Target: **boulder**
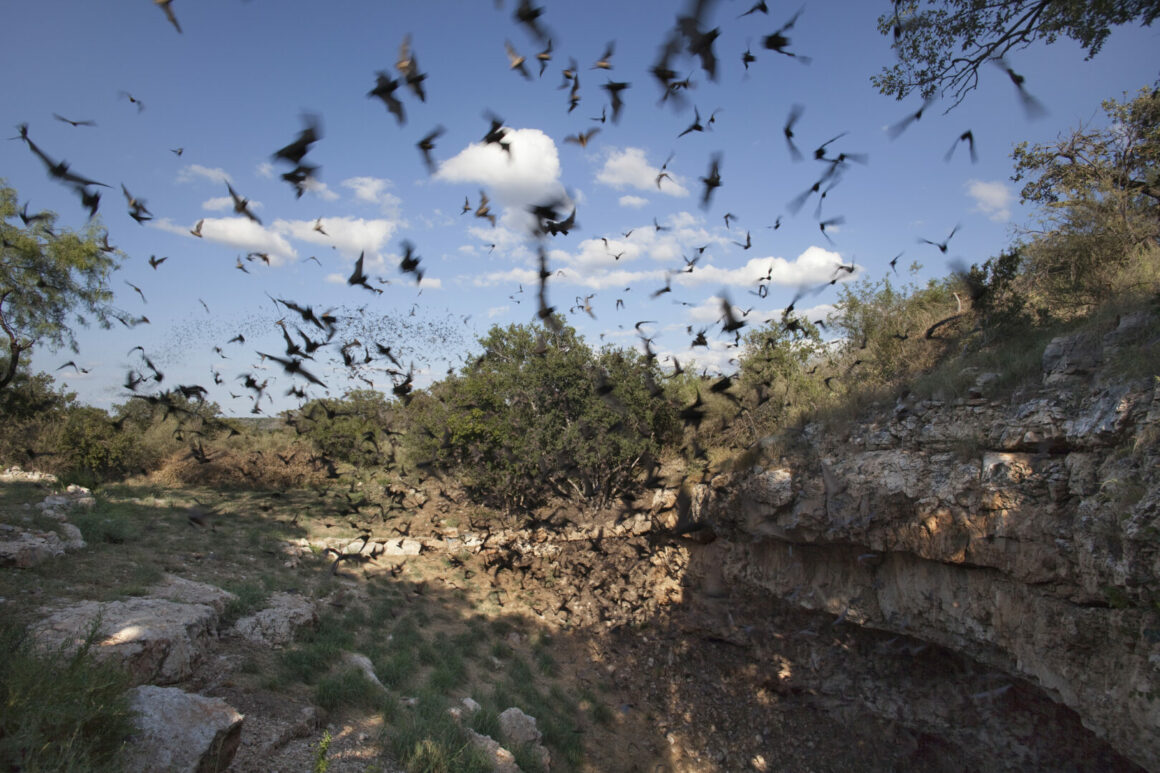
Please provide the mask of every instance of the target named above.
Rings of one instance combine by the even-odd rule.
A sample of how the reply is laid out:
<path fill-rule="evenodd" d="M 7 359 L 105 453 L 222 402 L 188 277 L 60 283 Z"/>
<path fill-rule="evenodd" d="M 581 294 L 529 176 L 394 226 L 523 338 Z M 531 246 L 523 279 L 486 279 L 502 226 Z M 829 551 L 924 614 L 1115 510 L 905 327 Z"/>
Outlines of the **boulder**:
<path fill-rule="evenodd" d="M 29 568 L 49 559 L 63 555 L 69 545 L 54 532 L 28 531 L 18 531 L 13 527 L 5 525 L 0 534 L 3 539 L 0 543 L 0 566 L 13 566 L 19 568 Z M 80 545 L 84 544 L 82 539 Z"/>
<path fill-rule="evenodd" d="M 239 619 L 233 629 L 234 633 L 256 644 L 274 647 L 291 643 L 298 628 L 305 625 L 314 625 L 317 621 L 317 614 L 312 603 L 304 597 L 297 594 L 279 592 L 273 594 L 269 600 L 270 606 L 254 614 Z"/>
<path fill-rule="evenodd" d="M 212 585 L 196 582 L 174 575 L 166 574 L 162 581 L 150 589 L 149 596 L 177 602 L 210 606 L 219 616 L 223 613 L 228 602 L 236 598 L 234 594 Z"/>
<path fill-rule="evenodd" d="M 160 773 L 214 773 L 228 769 L 240 743 L 244 717 L 223 700 L 188 693 L 176 688 L 147 685 L 134 688 L 130 693 L 131 706 L 137 715 L 135 721 L 137 730 L 126 752 L 126 770 L 149 771 Z"/>
<path fill-rule="evenodd" d="M 494 767 L 495 773 L 521 773 L 521 770 L 516 763 L 514 755 L 509 751 L 501 746 L 497 741 L 489 736 L 483 735 L 467 728 L 466 732 L 471 743 L 485 753 Z"/>
<path fill-rule="evenodd" d="M 83 601 L 64 608 L 46 609 L 46 617 L 32 626 L 31 634 L 42 650 L 70 652 L 81 645 L 96 627 L 94 656 L 119 660 L 128 671 L 135 684 L 153 683 L 170 684 L 189 678 L 213 636 L 219 616 L 210 605 L 183 603 L 154 598 L 135 598 L 110 602 Z"/>
<path fill-rule="evenodd" d="M 499 722 L 501 733 L 507 743 L 514 746 L 528 746 L 539 761 L 541 766 L 546 769 L 550 766 L 550 753 L 541 745 L 542 733 L 538 730 L 536 719 L 528 715 L 516 707 L 510 707 L 502 712 L 499 716 Z"/>
<path fill-rule="evenodd" d="M 344 652 L 342 656 L 343 662 L 352 667 L 357 669 L 365 676 L 368 681 L 385 691 L 386 689 L 379 680 L 375 672 L 373 664 L 370 658 L 360 653 Z"/>

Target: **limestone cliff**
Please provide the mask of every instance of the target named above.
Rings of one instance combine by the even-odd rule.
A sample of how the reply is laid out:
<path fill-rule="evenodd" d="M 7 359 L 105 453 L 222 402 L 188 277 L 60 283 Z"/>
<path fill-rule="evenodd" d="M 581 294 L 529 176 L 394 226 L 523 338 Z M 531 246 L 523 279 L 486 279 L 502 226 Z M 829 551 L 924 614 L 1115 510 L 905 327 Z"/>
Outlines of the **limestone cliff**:
<path fill-rule="evenodd" d="M 1146 311 L 1124 316 L 1106 333 L 1087 332 L 1054 338 L 1043 354 L 1041 378 L 1001 398 L 988 395 L 987 373 L 966 398 L 909 400 L 848 423 L 842 431 L 807 425 L 798 446 L 807 449 L 698 486 L 692 510 L 721 537 L 700 553 L 700 561 L 733 582 L 761 588 L 808 608 L 825 610 L 868 627 L 903 633 L 943 645 L 1038 685 L 1077 712 L 1086 725 L 1128 757 L 1151 770 L 1160 770 L 1160 380 L 1146 357 L 1157 357 L 1157 318 Z"/>

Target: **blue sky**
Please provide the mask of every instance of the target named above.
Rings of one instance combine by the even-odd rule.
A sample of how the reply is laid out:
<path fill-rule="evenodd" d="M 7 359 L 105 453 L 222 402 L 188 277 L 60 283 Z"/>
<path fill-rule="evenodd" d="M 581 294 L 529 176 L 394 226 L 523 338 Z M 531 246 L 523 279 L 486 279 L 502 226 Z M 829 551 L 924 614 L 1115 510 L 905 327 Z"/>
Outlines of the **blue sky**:
<path fill-rule="evenodd" d="M 771 13 L 738 17 L 753 3 L 725 0 L 714 5 L 708 25 L 720 28 L 716 82 L 686 56 L 675 67 L 693 80 L 683 105 L 659 103 L 660 89 L 649 73 L 680 6 L 667 2 L 543 2 L 553 56 L 541 78 L 533 55 L 545 46 L 513 20 L 514 0 L 319 3 L 302 0 L 173 0 L 180 35 L 151 1 L 92 3 L 48 0 L 7 7 L 0 58 L 11 79 L 3 111 L 12 127 L 25 122 L 36 145 L 80 174 L 107 184 L 98 217 L 126 258 L 112 282 L 120 308 L 150 324 L 78 331 L 81 352 L 38 350 L 32 360 L 90 403 L 106 407 L 126 400 L 125 372 L 143 367 L 138 345 L 166 376 L 161 386 L 200 383 L 229 414 L 247 415 L 254 404 L 242 374 L 272 382 L 260 410 L 270 414 L 298 403 L 285 391 L 297 385 L 314 397 L 366 386 L 339 359 L 339 345 L 358 339 L 351 355 L 375 354 L 357 373 L 388 393 L 393 382 L 373 344 L 388 345 L 421 385 L 459 365 L 491 325 L 534 320 L 538 264 L 524 230 L 527 205 L 563 196 L 576 205 L 578 228 L 550 240 L 550 301 L 594 345 L 640 346 L 634 324 L 644 319 L 656 352 L 717 371 L 738 354 L 720 330 L 721 295 L 727 295 L 753 325 L 779 312 L 801 289 L 830 281 L 839 262 L 858 265 L 852 280 L 883 275 L 900 251 L 899 269 L 918 263 L 917 281 L 946 274 L 950 257 L 977 263 L 1001 251 L 1029 217 L 1011 180 L 1010 148 L 1018 141 L 1045 142 L 1082 123 L 1101 125 L 1100 101 L 1153 84 L 1160 69 L 1159 29 L 1119 28 L 1092 62 L 1070 40 L 1021 52 L 1010 59 L 1049 114 L 1030 122 L 1002 70 L 984 69 L 978 89 L 948 115 L 938 102 L 894 142 L 884 129 L 920 106 L 917 98 L 900 103 L 877 93 L 869 78 L 893 60 L 888 41 L 874 27 L 889 2 L 808 2 L 789 36 L 808 64 L 761 49 L 761 41 L 802 6 L 770 3 Z M 52 179 L 23 142 L 0 142 L 0 174 L 33 212 L 50 208 L 66 226 L 81 227 L 87 216 L 75 194 Z M 305 366 L 327 389 L 286 374 L 257 353 L 285 354 L 279 320 L 319 335 L 271 297 L 337 314 L 341 332 Z M 844 217 L 842 225 L 819 231 L 815 195 L 794 216 L 786 206 L 827 168 L 811 158 L 814 147 L 840 134 L 830 152 L 867 153 L 867 165 L 852 164 L 823 202 L 820 218 Z M 425 103 L 400 86 L 407 121 L 402 126 L 369 92 L 379 70 L 392 75 L 405 34 L 425 79 Z M 280 175 L 290 167 L 271 156 L 301 131 L 304 112 L 320 116 L 322 135 L 304 161 L 318 166 L 316 182 L 300 199 Z M 608 112 L 607 81 L 629 82 L 619 123 L 593 121 Z M 806 160 L 792 161 L 781 130 L 794 103 L 805 107 L 794 134 Z M 482 143 L 490 111 L 504 120 L 512 155 Z M 719 152 L 722 185 L 703 209 L 700 181 Z M 817 320 L 837 296 L 830 285 L 796 305 Z M 422 282 L 398 269 L 404 239 L 421 258 Z M 572 113 L 561 69 L 578 62 L 580 103 Z M 967 128 L 977 140 L 978 164 L 961 147 L 948 164 L 942 156 Z M 154 219 L 139 225 L 130 217 L 121 186 L 145 202 Z M 438 126 L 433 175 L 414 144 Z M 250 203 L 261 225 L 233 212 L 226 181 Z M 375 293 L 345 283 L 360 253 Z M 510 69 L 505 41 L 530 60 L 531 80 Z M 689 327 L 708 328 L 711 347 L 691 349 Z M 946 256 L 917 239 L 942 240 L 958 225 Z M 497 225 L 473 214 L 484 191 Z M 694 120 L 694 106 L 711 127 L 677 137 Z M 612 41 L 611 70 L 592 69 Z M 585 148 L 566 139 L 599 127 Z M 740 57 L 748 46 L 758 58 L 746 72 Z M 693 272 L 677 273 L 706 244 Z M 56 369 L 70 358 L 89 373 Z M 266 252 L 271 263 L 244 260 L 249 252 Z M 671 180 L 654 181 L 668 157 Z M 97 124 L 73 127 L 52 114 Z M 672 292 L 651 298 L 671 278 Z M 189 233 L 203 219 L 201 239 Z"/>

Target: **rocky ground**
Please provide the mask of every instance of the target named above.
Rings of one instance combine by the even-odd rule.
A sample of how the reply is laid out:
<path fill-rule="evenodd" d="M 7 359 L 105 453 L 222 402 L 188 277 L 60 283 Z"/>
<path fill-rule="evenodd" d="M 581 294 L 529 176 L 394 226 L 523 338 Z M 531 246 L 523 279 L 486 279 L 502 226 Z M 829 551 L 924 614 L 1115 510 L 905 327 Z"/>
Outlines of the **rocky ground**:
<path fill-rule="evenodd" d="M 400 770 L 389 744 L 412 712 L 422 711 L 419 683 L 388 674 L 389 649 L 404 635 L 399 621 L 418 620 L 420 639 L 438 643 L 478 633 L 488 640 L 461 682 L 445 690 L 449 706 L 470 713 L 464 699 L 484 700 L 519 661 L 541 665 L 531 676 L 547 698 L 538 710 L 541 729 L 556 710 L 569 712 L 580 751 L 570 765 L 558 735 L 544 741 L 553 770 L 630 771 L 1136 770 L 1080 724 L 1077 715 L 1031 684 L 927 642 L 862 627 L 845 615 L 805 610 L 725 579 L 702 540 L 672 537 L 675 491 L 656 492 L 635 515 L 555 511 L 550 527 L 519 531 L 472 529 L 479 515 L 449 499 L 408 492 L 412 515 L 408 536 L 384 527 L 363 540 L 335 519 L 310 520 L 308 496 L 262 500 L 247 494 L 196 493 L 214 504 L 212 525 L 188 522 L 185 492 L 98 491 L 97 513 L 128 513 L 149 529 L 112 540 L 88 516 L 75 518 L 95 540 L 0 569 L 2 606 L 37 630 L 73 636 L 101 605 L 105 650 L 118 651 L 140 684 L 159 684 L 220 701 L 245 718 L 234 740 L 228 715 L 217 733 L 201 738 L 218 755 L 232 750 L 231 771 L 298 771 L 311 769 L 327 736 L 330 772 Z M 345 625 L 359 626 L 362 646 L 383 650 L 366 661 L 391 710 L 341 706 L 322 711 L 310 686 L 272 677 L 303 640 Z M 16 531 L 49 531 L 34 505 L 50 492 L 52 483 L 23 481 L 3 493 L 0 520 Z M 266 592 L 241 616 L 226 589 L 243 592 L 257 581 Z M 68 507 L 86 512 L 85 492 L 72 492 L 74 501 L 56 510 L 68 522 Z"/>

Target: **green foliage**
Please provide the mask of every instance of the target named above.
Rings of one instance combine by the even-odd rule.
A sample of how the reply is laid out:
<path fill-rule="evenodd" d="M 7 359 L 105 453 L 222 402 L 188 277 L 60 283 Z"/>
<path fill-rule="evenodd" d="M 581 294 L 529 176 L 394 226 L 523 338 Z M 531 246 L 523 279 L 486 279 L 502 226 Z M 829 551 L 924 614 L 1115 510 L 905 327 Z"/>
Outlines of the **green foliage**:
<path fill-rule="evenodd" d="M 70 520 L 80 529 L 85 541 L 91 545 L 103 544 L 122 544 L 133 541 L 140 536 L 140 523 L 120 508 L 102 501 L 94 507 L 77 511 L 70 516 Z"/>
<path fill-rule="evenodd" d="M 1134 22 L 1147 26 L 1160 14 L 1160 4 L 1153 0 L 1012 0 L 983 3 L 978 0 L 927 0 L 927 9 L 921 10 L 921 0 L 896 1 L 894 9 L 878 18 L 878 32 L 895 37 L 892 46 L 898 61 L 870 79 L 882 94 L 902 99 L 916 91 L 924 98 L 939 97 L 954 99 L 957 106 L 978 83 L 978 72 L 987 62 L 1041 41 L 1048 45 L 1062 36 L 1079 42 L 1089 59 L 1099 53 L 1113 26 Z"/>
<path fill-rule="evenodd" d="M 411 423 L 408 452 L 412 459 L 431 460 L 439 468 L 462 472 L 469 492 L 484 501 L 508 508 L 533 508 L 554 495 L 601 506 L 631 487 L 646 458 L 659 452 L 661 445 L 678 431 L 675 414 L 660 385 L 656 365 L 635 352 L 607 348 L 594 353 L 570 327 L 562 326 L 558 332 L 531 325 L 512 325 L 505 328 L 493 327 L 480 342 L 487 352 L 480 359 L 413 400 L 407 410 Z"/>
<path fill-rule="evenodd" d="M 876 280 L 866 279 L 843 286 L 833 312 L 828 319 L 829 328 L 843 336 L 844 342 L 839 354 L 842 366 L 841 381 L 845 384 L 858 383 L 860 387 L 873 387 L 895 383 L 906 376 L 924 370 L 936 361 L 941 349 L 924 340 L 925 333 L 935 322 L 950 316 L 959 308 L 954 298 L 954 280 L 932 280 L 922 288 L 912 284 L 896 288 L 887 276 Z"/>
<path fill-rule="evenodd" d="M 19 368 L 7 388 L 0 389 L 0 463 L 27 465 L 30 461 L 38 466 L 36 457 L 39 452 L 52 453 L 53 432 L 66 413 L 75 403 L 75 394 L 57 389 L 51 375 L 43 373 L 30 374 L 23 368 Z"/>
<path fill-rule="evenodd" d="M 1033 323 L 1035 317 L 1028 307 L 1028 299 L 1022 283 L 1024 261 L 1021 250 L 1017 247 L 989 259 L 981 265 L 971 265 L 964 278 L 971 296 L 973 309 L 980 315 L 982 329 L 988 341 L 996 335 L 1008 334 Z"/>
<path fill-rule="evenodd" d="M 312 769 L 313 773 L 326 773 L 329 769 L 329 761 L 327 757 L 332 739 L 329 730 L 325 730 L 322 736 L 315 747 L 315 755 Z"/>
<path fill-rule="evenodd" d="M 7 356 L 0 363 L 0 390 L 8 385 L 16 371 L 22 354 L 39 343 L 56 349 L 66 345 L 77 350 L 71 326 L 89 324 L 89 315 L 105 328 L 118 312 L 110 305 L 113 295 L 108 286 L 108 281 L 117 264 L 110 251 L 102 249 L 99 226 L 92 222 L 80 233 L 56 227 L 56 214 L 46 211 L 41 218 L 22 226 L 12 223 L 19 215 L 16 191 L 0 181 L 0 326 L 8 340 Z"/>
<path fill-rule="evenodd" d="M 353 390 L 338 400 L 314 400 L 304 405 L 292 419 L 302 431 L 303 436 L 311 440 L 322 453 L 333 459 L 347 462 L 364 468 L 381 464 L 389 444 L 385 430 L 389 425 L 392 410 L 382 393 L 371 390 Z"/>
<path fill-rule="evenodd" d="M 1040 228 L 1025 231 L 1026 285 L 1035 305 L 1060 316 L 1084 312 L 1113 293 L 1128 290 L 1153 292 L 1160 277 L 1156 245 L 1160 236 L 1160 89 L 1143 89 L 1131 100 L 1103 102 L 1109 125 L 1101 129 L 1078 128 L 1053 143 L 1030 146 L 1023 142 L 1013 150 L 1016 167 L 1012 180 L 1023 181 L 1022 200 L 1040 206 Z"/>
<path fill-rule="evenodd" d="M 772 320 L 762 327 L 753 330 L 745 336 L 740 363 L 740 379 L 742 387 L 756 392 L 754 419 L 763 426 L 783 426 L 791 416 L 816 406 L 824 397 L 824 374 L 818 375 L 822 365 L 829 360 L 827 348 L 816 325 L 802 318 L 792 326 Z"/>
<path fill-rule="evenodd" d="M 59 456 L 58 468 L 66 478 L 90 484 L 123 477 L 142 468 L 143 459 L 138 435 L 130 430 L 119 429 L 104 410 L 88 406 L 76 406 L 69 411 L 59 430 L 56 443 Z"/>
<path fill-rule="evenodd" d="M 93 636 L 75 652 L 38 653 L 12 621 L 6 620 L 0 624 L 0 644 L 5 655 L 0 660 L 0 768 L 7 770 L 47 771 L 117 771 L 121 769 L 118 758 L 127 739 L 133 730 L 132 715 L 126 691 L 130 684 L 127 675 L 112 664 L 95 662 L 91 654 Z"/>

